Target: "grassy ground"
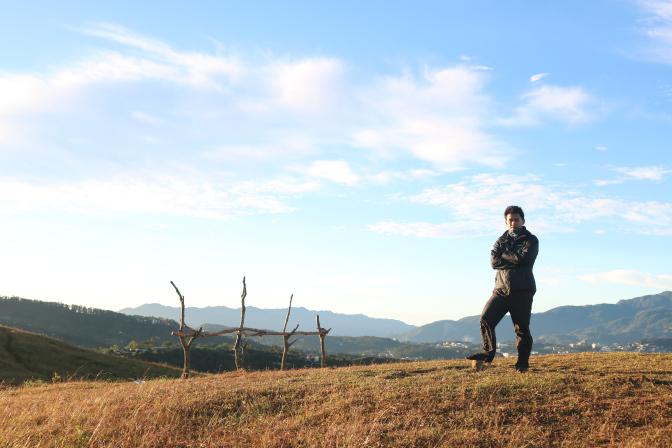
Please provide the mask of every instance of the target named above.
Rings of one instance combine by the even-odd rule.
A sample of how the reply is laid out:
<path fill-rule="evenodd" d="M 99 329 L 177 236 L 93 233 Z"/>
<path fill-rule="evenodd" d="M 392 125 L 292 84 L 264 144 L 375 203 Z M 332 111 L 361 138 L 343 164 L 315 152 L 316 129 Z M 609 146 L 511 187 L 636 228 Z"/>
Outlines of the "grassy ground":
<path fill-rule="evenodd" d="M 0 391 L 0 447 L 110 446 L 203 447 L 213 446 L 264 447 L 334 446 L 403 447 L 466 446 L 486 447 L 603 446 L 652 447 L 672 445 L 672 355 L 616 354 L 555 355 L 532 358 L 532 371 L 525 375 L 514 373 L 512 360 L 498 358 L 493 366 L 475 374 L 466 361 L 440 361 L 338 368 L 256 372 L 233 372 L 186 380 L 161 380 L 136 383 L 74 382 L 37 387 L 9 387 Z"/>
<path fill-rule="evenodd" d="M 0 326 L 0 381 L 16 384 L 20 384 L 29 381 L 35 382 L 44 381 L 50 382 L 54 379 L 64 381 L 69 379 L 128 380 L 163 377 L 178 378 L 181 374 L 181 369 L 99 353 L 77 347 L 52 338 L 3 326 Z"/>

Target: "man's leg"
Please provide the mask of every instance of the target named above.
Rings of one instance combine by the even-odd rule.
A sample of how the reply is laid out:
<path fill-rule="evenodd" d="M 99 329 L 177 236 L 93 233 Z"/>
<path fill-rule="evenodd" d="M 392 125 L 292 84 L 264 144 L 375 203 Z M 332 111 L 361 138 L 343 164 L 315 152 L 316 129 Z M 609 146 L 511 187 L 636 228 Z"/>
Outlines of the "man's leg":
<path fill-rule="evenodd" d="M 496 350 L 496 339 L 495 328 L 509 310 L 509 301 L 508 297 L 495 291 L 485 306 L 481 315 L 480 322 L 480 327 L 483 344 L 483 353 L 487 355 L 486 362 L 492 362 L 495 356 Z"/>
<path fill-rule="evenodd" d="M 516 335 L 518 358 L 516 365 L 516 369 L 520 371 L 526 371 L 529 367 L 529 361 L 533 340 L 529 327 L 534 293 L 523 291 L 512 293 L 510 303 L 509 311 L 513 322 Z"/>

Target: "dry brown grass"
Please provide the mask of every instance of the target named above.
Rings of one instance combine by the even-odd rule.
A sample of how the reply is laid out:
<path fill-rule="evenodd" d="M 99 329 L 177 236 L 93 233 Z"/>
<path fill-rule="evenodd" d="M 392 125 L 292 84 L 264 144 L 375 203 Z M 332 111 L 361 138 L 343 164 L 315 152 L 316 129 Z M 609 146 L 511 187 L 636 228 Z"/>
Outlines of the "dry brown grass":
<path fill-rule="evenodd" d="M 530 374 L 515 374 L 511 360 L 497 359 L 493 367 L 474 374 L 468 361 L 447 361 L 392 364 L 335 369 L 229 373 L 184 381 L 176 380 L 152 381 L 143 384 L 125 383 L 69 383 L 29 388 L 6 388 L 0 392 L 0 447 L 108 446 L 197 447 L 221 446 L 252 447 L 346 446 L 395 447 L 472 446 L 488 447 L 601 446 L 650 447 L 672 445 L 672 355 L 625 354 L 591 354 L 534 357 Z"/>

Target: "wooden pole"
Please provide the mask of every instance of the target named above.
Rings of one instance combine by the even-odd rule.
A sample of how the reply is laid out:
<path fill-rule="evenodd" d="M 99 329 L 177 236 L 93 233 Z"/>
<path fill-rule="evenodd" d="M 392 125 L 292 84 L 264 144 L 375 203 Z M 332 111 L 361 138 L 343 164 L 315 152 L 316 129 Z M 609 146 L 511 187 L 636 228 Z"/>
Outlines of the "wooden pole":
<path fill-rule="evenodd" d="M 293 297 L 293 293 L 290 297 L 290 300 L 288 310 L 282 331 L 283 335 L 283 352 L 281 364 L 281 371 L 285 371 L 287 353 L 290 345 L 288 342 L 288 340 L 291 335 L 286 334 L 286 329 L 291 310 L 291 308 Z"/>
<path fill-rule="evenodd" d="M 188 379 L 190 374 L 190 351 L 191 345 L 195 336 L 192 336 L 191 340 L 188 343 L 185 336 L 180 336 L 180 342 L 183 348 L 184 354 L 184 362 L 183 373 L 181 377 L 183 379 Z M 170 281 L 171 285 L 173 286 L 176 291 L 180 300 L 181 306 L 181 312 L 180 327 L 179 332 L 182 333 L 186 326 L 184 321 L 185 307 L 184 297 L 174 283 Z"/>
<path fill-rule="evenodd" d="M 288 351 L 292 344 L 296 342 L 298 338 L 295 338 L 292 342 L 288 342 L 289 338 L 294 334 L 299 325 L 297 324 L 293 330 L 289 333 L 287 333 L 283 334 L 283 338 L 284 346 L 282 361 L 281 366 L 281 370 L 285 370 L 285 366 L 286 358 Z"/>
<path fill-rule="evenodd" d="M 244 324 L 245 312 L 246 308 L 245 307 L 246 289 L 245 276 L 243 279 L 243 291 L 241 295 L 241 320 L 240 325 L 235 342 L 234 346 L 235 358 L 236 369 L 239 370 L 244 367 L 243 366 L 240 347 L 242 335 L 242 331 Z"/>
<path fill-rule="evenodd" d="M 319 334 L 321 351 L 321 366 L 322 368 L 326 367 L 326 361 L 324 343 L 324 339 L 325 335 L 324 331 L 321 327 L 320 324 L 319 315 L 316 315 L 317 329 Z"/>

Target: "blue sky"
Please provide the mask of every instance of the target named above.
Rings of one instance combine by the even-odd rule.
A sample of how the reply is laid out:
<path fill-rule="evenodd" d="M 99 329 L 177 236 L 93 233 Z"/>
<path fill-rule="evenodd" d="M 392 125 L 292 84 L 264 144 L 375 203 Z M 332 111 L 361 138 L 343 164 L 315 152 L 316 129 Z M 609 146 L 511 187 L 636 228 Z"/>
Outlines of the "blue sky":
<path fill-rule="evenodd" d="M 415 325 L 479 314 L 495 283 L 488 256 L 496 237 L 505 230 L 502 213 L 507 204 L 523 206 L 527 226 L 540 240 L 534 312 L 561 306 L 610 302 L 671 289 L 672 183 L 672 1 L 511 2 L 201 2 L 193 6 L 178 2 L 27 2 L 4 7 L 0 22 L 0 227 L 2 234 L 0 294 L 113 309 L 153 302 L 179 305 L 169 281 L 178 284 L 190 306 L 239 306 L 240 280 L 248 276 L 248 305 L 280 309 L 294 293 L 294 306 L 399 319 Z"/>

